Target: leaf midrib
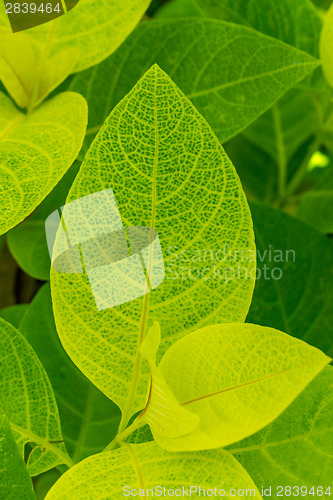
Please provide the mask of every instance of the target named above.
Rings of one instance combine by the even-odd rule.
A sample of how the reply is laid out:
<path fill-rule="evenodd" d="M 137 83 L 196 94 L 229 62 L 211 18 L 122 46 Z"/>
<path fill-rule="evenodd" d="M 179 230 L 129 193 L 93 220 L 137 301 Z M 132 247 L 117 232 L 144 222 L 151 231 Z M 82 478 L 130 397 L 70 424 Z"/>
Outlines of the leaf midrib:
<path fill-rule="evenodd" d="M 0 141 L 3 141 L 6 136 L 20 123 L 24 120 L 26 115 L 20 113 L 20 115 L 14 120 L 8 124 L 8 125 L 0 135 Z"/>
<path fill-rule="evenodd" d="M 313 58 L 313 61 L 306 62 L 285 66 L 281 68 L 277 68 L 276 70 L 272 70 L 268 72 L 261 73 L 257 75 L 251 76 L 237 80 L 213 87 L 189 94 L 187 94 L 187 98 L 191 99 L 199 97 L 204 96 L 211 93 L 220 91 L 233 86 L 241 84 L 245 82 L 254 81 L 261 78 L 272 75 L 280 73 L 289 69 L 309 66 L 313 66 L 314 68 L 320 64 L 317 60 Z"/>
<path fill-rule="evenodd" d="M 25 429 L 16 424 L 10 422 L 11 428 L 17 432 L 30 441 L 42 446 L 56 455 L 62 460 L 64 464 L 68 465 L 71 468 L 74 464 L 70 458 L 67 453 L 64 452 L 60 449 L 51 443 L 46 439 L 36 434 L 30 429 Z"/>
<path fill-rule="evenodd" d="M 141 358 L 140 348 L 144 338 L 144 334 L 147 326 L 149 308 L 150 290 L 144 297 L 142 316 L 140 324 L 139 335 L 139 340 L 137 348 L 136 357 L 131 384 L 118 432 L 122 432 L 126 427 L 131 414 L 131 412 L 135 398 L 139 379 L 141 362 Z M 150 227 L 153 228 L 155 227 L 157 196 L 157 169 L 159 156 L 158 151 L 159 144 L 158 131 L 157 104 L 157 67 L 155 67 L 154 98 L 154 118 L 155 140 L 155 148 L 152 183 L 152 213 Z"/>
<path fill-rule="evenodd" d="M 325 429 L 320 429 L 316 431 L 310 431 L 306 433 L 288 438 L 286 439 L 268 443 L 262 443 L 255 445 L 250 446 L 241 448 L 236 448 L 234 449 L 230 448 L 226 449 L 233 454 L 240 453 L 244 453 L 252 451 L 274 447 L 294 441 L 305 438 L 309 436 L 313 436 L 328 432 L 332 429 L 330 427 Z"/>
<path fill-rule="evenodd" d="M 223 389 L 219 391 L 201 396 L 188 401 L 181 403 L 182 406 L 188 405 L 220 394 L 241 388 L 247 386 L 255 384 L 265 380 L 291 372 L 306 367 L 312 366 L 317 363 L 307 363 L 300 365 L 278 372 L 264 376 L 254 380 Z"/>
<path fill-rule="evenodd" d="M 124 443 L 130 455 L 137 479 L 138 483 L 139 489 L 144 489 L 142 490 L 146 491 L 142 470 L 138 459 L 133 446 L 132 445 L 128 443 Z M 146 498 L 145 494 L 142 498 Z"/>

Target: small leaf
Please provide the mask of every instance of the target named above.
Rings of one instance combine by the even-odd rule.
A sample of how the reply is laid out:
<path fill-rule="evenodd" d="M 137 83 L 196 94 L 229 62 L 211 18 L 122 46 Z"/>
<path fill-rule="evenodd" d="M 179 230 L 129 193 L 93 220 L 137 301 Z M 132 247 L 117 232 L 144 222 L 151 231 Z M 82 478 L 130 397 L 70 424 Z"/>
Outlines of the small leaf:
<path fill-rule="evenodd" d="M 333 472 L 333 399 L 332 395 L 333 381 L 333 368 L 329 366 L 322 371 L 278 419 L 261 431 L 243 441 L 230 446 L 229 450 L 246 469 L 259 487 L 263 485 L 272 486 L 272 491 L 276 491 L 277 486 L 284 485 L 303 485 L 307 487 L 309 492 L 311 488 L 321 486 L 326 490 L 329 485 Z M 312 494 L 306 493 L 305 498 L 313 498 Z"/>
<path fill-rule="evenodd" d="M 62 423 L 62 430 L 67 449 L 74 462 L 81 460 L 92 454 L 102 451 L 114 438 L 120 421 L 120 410 L 96 388 L 84 376 L 71 361 L 65 352 L 60 342 L 54 323 L 49 285 L 47 284 L 42 287 L 33 300 L 20 325 L 20 330 L 29 342 L 42 362 L 52 385 L 57 402 Z"/>
<path fill-rule="evenodd" d="M 281 330 L 305 341 L 324 351 L 329 356 L 333 357 L 333 291 L 332 287 L 333 273 L 333 251 L 332 242 L 326 237 L 313 228 L 291 216 L 266 205 L 252 202 L 251 209 L 254 220 L 257 248 L 258 278 L 247 321 Z"/>
<path fill-rule="evenodd" d="M 195 450 L 224 447 L 256 432 L 277 418 L 309 383 L 331 360 L 325 354 L 301 341 L 276 330 L 249 324 L 230 324 L 210 326 L 189 334 L 177 342 L 166 352 L 159 366 L 159 370 L 181 405 L 200 417 L 200 424 L 192 433 L 173 439 L 163 437 L 152 429 L 155 440 L 165 449 L 172 451 Z"/>
<path fill-rule="evenodd" d="M 22 457 L 20 454 L 12 434 L 10 424 L 5 415 L 0 416 L 0 497 L 7 500 L 36 500 L 32 482 Z"/>
<path fill-rule="evenodd" d="M 70 86 L 71 90 L 79 92 L 87 99 L 91 112 L 89 118 L 87 144 L 91 141 L 114 106 L 118 103 L 150 66 L 156 62 L 167 72 L 207 120 L 222 143 L 236 135 L 274 104 L 283 94 L 315 69 L 320 63 L 309 55 L 278 40 L 266 36 L 247 27 L 216 20 L 195 18 L 191 19 L 162 20 L 151 23 L 142 23 L 114 55 L 96 68 L 76 76 Z M 154 51 L 150 50 L 153 43 Z"/>
<path fill-rule="evenodd" d="M 101 311 L 97 309 L 87 274 L 67 274 L 51 269 L 51 286 L 54 311 L 59 336 L 68 354 L 83 373 L 127 414 L 130 407 L 133 414 L 145 406 L 149 377 L 148 363 L 140 363 L 139 346 L 155 320 L 163 324 L 163 339 L 160 351 L 164 352 L 171 343 L 188 331 L 213 321 L 244 321 L 252 296 L 254 278 L 251 274 L 254 264 L 247 259 L 247 251 L 252 257 L 255 253 L 250 212 L 236 172 L 207 123 L 169 77 L 155 64 L 111 114 L 87 155 L 67 199 L 68 202 L 112 187 L 121 219 L 126 226 L 154 227 L 158 233 L 165 261 L 166 275 L 163 283 L 150 293 L 129 302 Z M 96 235 L 97 229 L 105 233 L 105 220 L 103 211 L 96 210 L 96 220 L 93 225 L 85 224 L 87 234 Z M 239 249 L 233 260 L 210 258 L 221 248 L 221 244 Z M 105 266 L 100 282 L 110 283 Z M 198 259 L 205 251 L 208 257 Z M 239 265 L 244 270 L 237 275 Z M 193 267 L 196 274 L 190 275 Z M 197 261 L 191 261 L 192 254 Z"/>
<path fill-rule="evenodd" d="M 163 376 L 156 366 L 156 355 L 161 339 L 160 327 L 157 321 L 153 326 L 149 331 L 141 346 L 140 351 L 144 359 L 148 362 L 151 373 L 151 380 L 148 403 L 145 409 L 138 418 L 138 420 L 144 419 L 156 433 L 160 434 L 165 438 L 175 438 L 190 433 L 199 425 L 199 417 L 181 406 L 167 384 Z"/>
<path fill-rule="evenodd" d="M 324 71 L 327 80 L 331 87 L 333 87 L 333 6 L 332 4 L 325 16 L 323 29 L 321 34 L 320 47 L 320 53 Z"/>
<path fill-rule="evenodd" d="M 124 491 L 137 489 L 136 496 L 144 497 L 142 490 L 152 489 L 159 487 L 163 491 L 163 485 L 168 490 L 180 490 L 181 497 L 183 485 L 189 496 L 190 485 L 212 491 L 216 487 L 223 489 L 227 492 L 232 489 L 251 489 L 251 496 L 261 499 L 260 494 L 249 475 L 232 456 L 224 450 L 195 453 L 169 453 L 164 451 L 154 443 L 145 443 L 137 445 L 126 445 L 119 449 L 109 452 L 105 452 L 88 458 L 65 473 L 50 490 L 45 500 L 77 500 L 99 500 L 110 498 L 117 500 L 124 498 Z M 198 490 L 192 490 L 192 497 L 199 496 Z M 233 496 L 237 499 L 242 496 Z"/>
<path fill-rule="evenodd" d="M 7 239 L 9 248 L 11 253 L 16 259 L 19 266 L 29 275 L 39 280 L 48 280 L 50 271 L 50 257 L 48 252 L 45 234 L 45 222 L 38 220 L 29 220 L 14 228 L 8 235 Z"/>
<path fill-rule="evenodd" d="M 26 115 L 18 111 L 6 96 L 0 93 L 0 167 L 1 173 L 0 204 L 0 234 L 4 233 L 16 225 L 29 215 L 54 187 L 73 163 L 80 150 L 86 129 L 87 109 L 85 100 L 78 94 L 67 92 L 59 95 L 47 102 L 35 111 Z"/>
<path fill-rule="evenodd" d="M 48 93 L 58 85 L 71 73 L 81 71 L 100 62 L 117 49 L 135 27 L 150 4 L 150 0 L 128 0 L 124 2 L 120 0 L 80 0 L 77 6 L 65 15 L 50 22 L 30 29 L 22 33 L 12 33 L 6 13 L 4 2 L 0 2 L 0 78 L 20 106 L 25 107 L 30 103 L 36 106 Z"/>
<path fill-rule="evenodd" d="M 37 475 L 59 464 L 70 464 L 70 460 L 64 447 L 58 412 L 52 388 L 45 372 L 39 360 L 31 347 L 18 330 L 1 318 L 0 320 L 0 413 L 5 414 L 9 419 L 14 436 L 22 456 L 26 443 L 32 443 L 32 450 L 28 459 L 28 468 L 31 475 Z"/>
<path fill-rule="evenodd" d="M 70 74 L 78 58 L 78 50 L 70 47 L 53 56 L 49 60 L 42 56 L 39 62 L 36 56 L 36 49 L 32 41 L 31 37 L 24 33 L 7 34 L 0 32 L 0 78 L 8 92 L 20 108 L 30 108 L 35 107 L 53 90 Z"/>

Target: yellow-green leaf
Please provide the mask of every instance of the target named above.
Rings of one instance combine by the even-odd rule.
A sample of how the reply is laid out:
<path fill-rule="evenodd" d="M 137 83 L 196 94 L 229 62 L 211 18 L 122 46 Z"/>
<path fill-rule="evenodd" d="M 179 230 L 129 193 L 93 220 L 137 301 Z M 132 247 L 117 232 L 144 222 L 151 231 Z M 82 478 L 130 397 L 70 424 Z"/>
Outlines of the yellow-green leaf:
<path fill-rule="evenodd" d="M 119 500 L 124 498 L 124 494 L 130 490 L 136 490 L 136 496 L 143 497 L 142 490 L 153 489 L 157 487 L 168 490 L 177 490 L 176 497 L 184 497 L 182 486 L 189 492 L 189 487 L 200 487 L 206 490 L 223 489 L 228 492 L 232 489 L 236 490 L 235 499 L 242 498 L 242 493 L 238 494 L 238 490 L 251 490 L 251 496 L 261 499 L 260 493 L 247 473 L 231 454 L 223 450 L 192 453 L 167 453 L 154 443 L 145 443 L 137 445 L 126 445 L 115 451 L 101 453 L 88 458 L 78 464 L 63 475 L 50 490 L 45 500 L 109 500 Z M 199 493 L 192 490 L 192 497 L 197 498 Z"/>
<path fill-rule="evenodd" d="M 45 96 L 71 73 L 81 71 L 100 62 L 117 49 L 135 27 L 150 4 L 150 0 L 129 0 L 125 2 L 121 0 L 80 0 L 77 6 L 65 15 L 50 22 L 30 29 L 22 33 L 12 33 L 6 13 L 4 3 L 0 2 L 0 77 L 15 100 L 18 93 L 12 94 L 13 87 L 20 85 L 28 90 L 31 86 L 40 88 L 39 100 Z M 33 104 L 39 102 L 34 97 Z"/>
<path fill-rule="evenodd" d="M 163 327 L 161 353 L 184 333 L 213 322 L 244 321 L 251 301 L 254 282 L 255 251 L 251 215 L 237 174 L 216 137 L 204 119 L 168 76 L 157 66 L 153 66 L 113 111 L 91 147 L 69 194 L 68 202 L 102 190 L 112 188 L 124 226 L 141 226 L 154 227 L 158 233 L 164 257 L 166 275 L 163 283 L 150 293 L 129 302 L 101 311 L 97 309 L 87 274 L 64 274 L 52 269 L 51 280 L 53 304 L 58 333 L 67 352 L 83 373 L 122 409 L 126 416 L 142 408 L 145 404 L 149 377 L 148 363 L 140 363 L 139 346 L 147 331 L 156 319 Z M 96 226 L 103 235 L 105 224 L 104 212 L 98 213 L 93 227 L 86 221 L 87 235 L 96 235 Z M 235 249 L 231 261 L 223 253 L 223 249 Z"/>
<path fill-rule="evenodd" d="M 72 464 L 67 454 L 63 441 L 57 406 L 50 382 L 36 354 L 20 332 L 4 320 L 0 318 L 0 414 L 5 414 L 9 420 L 16 441 L 23 458 L 26 443 L 31 443 L 32 450 L 28 458 L 28 467 L 31 475 L 37 475 L 60 464 Z"/>
<path fill-rule="evenodd" d="M 192 433 L 173 439 L 166 437 L 152 429 L 156 441 L 164 448 L 170 451 L 195 450 L 223 447 L 247 437 L 264 427 L 280 415 L 283 411 L 324 367 L 330 362 L 330 358 L 320 351 L 299 340 L 273 329 L 250 324 L 230 324 L 210 326 L 192 333 L 175 343 L 164 356 L 159 366 L 159 370 L 181 405 L 200 417 L 200 424 Z"/>
<path fill-rule="evenodd" d="M 140 349 L 143 358 L 147 360 L 151 371 L 151 379 L 149 395 L 149 403 L 144 412 L 140 415 L 138 420 L 144 419 L 156 433 L 161 433 L 164 438 L 168 437 L 173 438 L 190 433 L 198 426 L 200 420 L 199 417 L 180 405 L 177 399 L 168 386 L 161 372 L 156 366 L 156 354 L 161 340 L 160 327 L 156 321 L 153 326 L 149 331 Z"/>
<path fill-rule="evenodd" d="M 321 58 L 323 65 L 324 72 L 329 83 L 333 88 L 333 3 L 330 8 L 326 14 L 324 20 L 324 24 L 321 36 L 320 45 L 320 52 Z"/>
<path fill-rule="evenodd" d="M 69 75 L 73 69 L 78 58 L 78 49 L 69 47 L 56 54 L 49 59 L 43 57 L 39 58 L 30 36 L 23 33 L 9 34 L 0 34 L 0 79 L 19 107 L 26 108 L 36 106 Z"/>
<path fill-rule="evenodd" d="M 31 213 L 54 187 L 69 168 L 79 153 L 85 133 L 87 121 L 87 106 L 85 100 L 78 93 L 66 92 L 55 97 L 36 110 L 28 114 L 21 113 L 4 94 L 0 93 L 0 175 L 1 179 L 0 192 L 0 234 L 4 233 L 16 225 Z"/>

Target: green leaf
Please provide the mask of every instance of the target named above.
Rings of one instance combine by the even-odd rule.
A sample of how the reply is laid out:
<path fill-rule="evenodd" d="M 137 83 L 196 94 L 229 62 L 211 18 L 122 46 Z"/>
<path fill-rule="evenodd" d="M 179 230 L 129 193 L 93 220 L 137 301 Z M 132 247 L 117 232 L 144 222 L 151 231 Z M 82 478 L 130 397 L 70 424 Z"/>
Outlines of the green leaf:
<path fill-rule="evenodd" d="M 88 126 L 88 141 L 92 139 L 112 109 L 124 96 L 148 68 L 156 62 L 168 73 L 208 121 L 222 143 L 241 131 L 271 106 L 290 88 L 314 70 L 319 62 L 310 56 L 277 40 L 265 36 L 246 27 L 219 21 L 194 18 L 190 19 L 157 21 L 141 24 L 117 52 L 93 71 L 88 71 L 75 77 L 70 88 L 81 93 L 86 97 L 91 111 Z"/>
<path fill-rule="evenodd" d="M 245 440 L 230 446 L 229 450 L 235 457 L 247 470 L 257 485 L 272 486 L 272 491 L 276 494 L 278 486 L 294 485 L 307 486 L 308 491 L 313 487 L 322 486 L 326 491 L 333 473 L 333 400 L 332 396 L 333 380 L 333 367 L 326 367 L 311 383 L 281 416 L 263 430 Z M 314 498 L 309 493 L 301 496 L 307 498 Z"/>
<path fill-rule="evenodd" d="M 200 424 L 194 431 L 173 439 L 151 428 L 155 439 L 164 449 L 171 451 L 195 450 L 224 447 L 256 432 L 277 418 L 309 383 L 331 360 L 325 354 L 301 341 L 276 330 L 251 324 L 228 324 L 210 326 L 189 334 L 174 344 L 166 353 L 162 359 L 159 368 L 165 380 L 181 405 L 200 417 Z M 149 399 L 145 413 L 149 414 L 154 410 Z"/>
<path fill-rule="evenodd" d="M 229 157 L 235 166 L 237 172 L 240 177 L 245 192 L 250 199 L 255 199 L 264 200 L 267 202 L 273 202 L 277 196 L 277 167 L 276 163 L 272 157 L 260 147 L 254 144 L 247 139 L 244 134 L 240 134 L 225 144 L 225 149 Z"/>
<path fill-rule="evenodd" d="M 0 317 L 4 319 L 9 323 L 13 325 L 15 328 L 19 328 L 20 323 L 23 317 L 29 307 L 29 304 L 17 304 L 15 305 L 6 307 L 0 310 Z"/>
<path fill-rule="evenodd" d="M 130 302 L 99 312 L 86 274 L 64 274 L 51 269 L 51 284 L 53 304 L 58 333 L 67 352 L 82 372 L 129 416 L 144 406 L 148 379 L 148 364 L 142 364 L 140 371 L 138 349 L 147 329 L 156 319 L 163 327 L 162 353 L 174 341 L 186 332 L 215 321 L 243 321 L 247 313 L 253 290 L 253 280 L 249 274 L 254 262 L 244 261 L 242 250 L 255 254 L 251 219 L 246 200 L 234 168 L 207 123 L 166 74 L 155 65 L 151 68 L 122 102 L 113 111 L 89 151 L 70 192 L 67 202 L 109 188 L 113 189 L 122 220 L 126 226 L 141 226 L 154 227 L 159 235 L 165 261 L 166 275 L 164 282 L 151 293 Z M 240 251 L 233 262 L 191 262 L 191 256 L 207 252 L 208 256 L 220 249 L 221 244 L 235 246 Z M 238 271 L 238 265 L 246 269 L 236 280 L 230 276 Z M 86 225 L 87 234 L 96 234 L 96 228 Z"/>
<path fill-rule="evenodd" d="M 333 111 L 331 111 L 322 127 L 320 131 L 320 138 L 321 144 L 325 145 L 330 153 L 332 154 L 333 152 Z M 332 186 L 333 188 L 333 183 Z"/>
<path fill-rule="evenodd" d="M 331 6 L 332 2 L 332 0 L 312 0 L 312 1 L 318 8 L 323 9 L 327 9 Z"/>
<path fill-rule="evenodd" d="M 331 95 L 320 70 L 284 95 L 272 108 L 260 117 L 257 121 L 244 131 L 246 138 L 272 156 L 278 164 L 281 173 L 280 190 L 283 191 L 286 180 L 289 160 L 302 144 L 317 131 L 321 123 L 320 107 L 327 107 Z M 194 0 L 202 12 L 208 16 L 246 25 L 317 57 L 322 22 L 317 10 L 309 0 L 280 0 L 277 4 L 271 0 L 249 1 L 244 5 L 244 0 Z"/>
<path fill-rule="evenodd" d="M 328 82 L 332 88 L 333 86 L 333 3 L 325 16 L 323 29 L 321 34 L 320 47 L 320 54 L 323 65 L 324 72 Z"/>
<path fill-rule="evenodd" d="M 0 2 L 0 78 L 14 98 L 18 96 L 18 104 L 24 107 L 29 103 L 35 105 L 70 74 L 83 70 L 100 62 L 116 50 L 136 26 L 150 4 L 150 0 L 128 0 L 124 3 L 120 0 L 80 0 L 77 6 L 65 15 L 46 24 L 28 30 L 23 33 L 12 33 L 6 13 L 4 3 Z"/>
<path fill-rule="evenodd" d="M 75 365 L 71 361 L 61 345 L 54 323 L 49 285 L 45 284 L 35 297 L 20 325 L 20 329 L 34 349 L 39 358 L 42 362 L 52 385 L 57 402 L 62 423 L 63 434 L 67 449 L 74 462 L 81 460 L 89 455 L 102 451 L 112 440 L 116 433 L 120 419 L 119 409 L 85 378 Z"/>
<path fill-rule="evenodd" d="M 317 191 L 313 190 L 304 194 L 301 199 L 297 214 L 299 218 L 310 224 L 323 233 L 333 233 L 333 190 L 329 190 Z"/>
<path fill-rule="evenodd" d="M 318 56 L 318 45 L 316 42 L 316 36 L 320 32 L 322 23 L 319 15 L 310 0 L 279 0 L 278 5 L 272 0 L 249 0 L 244 4 L 244 0 L 193 0 L 203 14 L 214 19 L 219 19 L 239 24 L 245 25 L 269 36 L 279 39 L 292 46 L 297 47 L 314 56 Z"/>
<path fill-rule="evenodd" d="M 36 49 L 30 36 L 26 33 L 17 33 L 13 34 L 0 31 L 0 78 L 8 92 L 20 108 L 30 108 L 35 107 L 53 90 L 70 74 L 76 63 L 79 54 L 77 49 L 69 47 L 54 56 L 48 60 L 46 54 L 40 56 L 40 61 L 36 56 Z"/>
<path fill-rule="evenodd" d="M 18 111 L 6 96 L 0 93 L 0 107 L 1 111 L 0 126 L 0 167 L 2 174 L 2 179 L 0 193 L 0 234 L 4 233 L 16 225 L 29 215 L 54 187 L 74 161 L 80 150 L 86 129 L 87 111 L 86 101 L 79 95 L 71 92 L 66 92 L 55 97 L 30 114 L 24 114 Z"/>
<path fill-rule="evenodd" d="M 47 247 L 45 232 L 45 221 L 39 220 L 29 220 L 18 226 L 8 233 L 8 245 L 11 253 L 16 259 L 18 264 L 26 273 L 39 280 L 48 280 L 50 271 L 50 258 Z"/>
<path fill-rule="evenodd" d="M 39 360 L 31 347 L 18 330 L 4 320 L 0 318 L 0 351 L 1 355 L 0 362 L 0 412 L 8 417 L 16 441 L 22 456 L 27 443 L 32 443 L 32 450 L 28 459 L 28 468 L 31 475 L 37 475 L 59 464 L 71 464 L 63 442 L 58 411 L 52 389 L 46 374 Z"/>
<path fill-rule="evenodd" d="M 253 124 L 244 131 L 244 135 L 248 140 L 262 149 L 275 160 L 280 170 L 285 170 L 285 182 L 289 174 L 289 162 L 291 158 L 297 151 L 303 143 L 316 134 L 320 126 L 320 116 L 318 112 L 320 105 L 317 101 L 317 90 L 303 91 L 296 87 L 292 89 Z M 328 100 L 330 96 L 325 89 L 318 90 L 320 96 L 327 96 Z M 298 158 L 298 165 L 300 164 L 303 157 Z"/>
<path fill-rule="evenodd" d="M 254 221 L 258 257 L 257 261 L 260 277 L 257 281 L 253 298 L 247 321 L 285 331 L 321 349 L 329 355 L 333 357 L 333 312 L 332 308 L 333 298 L 332 282 L 333 276 L 333 248 L 332 241 L 314 229 L 293 217 L 263 204 L 251 203 L 251 209 Z"/>
<path fill-rule="evenodd" d="M 168 386 L 161 372 L 156 366 L 156 355 L 161 340 L 160 325 L 155 321 L 142 344 L 140 349 L 142 357 L 148 362 L 151 373 L 151 378 L 149 394 L 149 406 L 139 415 L 138 420 L 144 418 L 145 422 L 149 424 L 154 433 L 158 433 L 167 438 L 175 438 L 191 432 L 199 425 L 199 417 L 180 405 L 176 398 Z"/>
<path fill-rule="evenodd" d="M 23 459 L 20 454 L 11 431 L 10 423 L 4 414 L 0 418 L 0 497 L 7 500 L 36 500 L 32 482 Z"/>
<path fill-rule="evenodd" d="M 159 9 L 154 17 L 159 19 L 191 17 L 202 17 L 202 14 L 199 9 L 194 2 L 194 0 L 171 0 L 166 3 Z"/>
<path fill-rule="evenodd" d="M 233 489 L 247 489 L 252 490 L 252 496 L 261 498 L 260 494 L 249 475 L 229 453 L 224 450 L 191 453 L 171 454 L 164 451 L 154 443 L 146 443 L 137 445 L 126 445 L 121 448 L 111 452 L 105 452 L 88 458 L 64 474 L 48 493 L 45 500 L 71 500 L 74 496 L 76 500 L 101 500 L 107 498 L 119 499 L 124 498 L 123 487 L 127 486 L 131 489 L 138 490 L 137 495 L 142 497 L 138 491 L 143 489 L 154 488 L 160 485 L 169 489 L 182 489 L 183 484 L 188 491 L 190 485 L 207 489 L 222 488 L 226 491 Z M 192 496 L 196 497 L 200 494 L 192 491 Z"/>

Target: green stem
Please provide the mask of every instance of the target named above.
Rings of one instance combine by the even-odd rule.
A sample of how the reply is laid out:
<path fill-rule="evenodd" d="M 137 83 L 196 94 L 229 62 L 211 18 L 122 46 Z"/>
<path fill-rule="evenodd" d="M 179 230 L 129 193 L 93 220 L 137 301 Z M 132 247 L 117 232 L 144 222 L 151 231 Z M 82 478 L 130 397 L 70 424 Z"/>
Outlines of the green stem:
<path fill-rule="evenodd" d="M 67 453 L 59 448 L 51 442 L 50 442 L 45 438 L 43 438 L 34 433 L 29 429 L 29 431 L 11 422 L 11 428 L 23 436 L 29 439 L 29 441 L 33 442 L 42 447 L 52 452 L 58 456 L 62 461 L 62 463 L 71 468 L 74 464 L 74 463 Z"/>
<path fill-rule="evenodd" d="M 287 166 L 283 136 L 281 124 L 281 119 L 277 103 L 272 108 L 273 117 L 277 143 L 278 159 L 278 190 L 279 198 L 284 198 L 287 180 Z"/>
<path fill-rule="evenodd" d="M 299 167 L 287 187 L 285 194 L 285 196 L 282 201 L 283 201 L 290 196 L 294 194 L 300 185 L 304 177 L 308 167 L 309 162 L 312 156 L 318 149 L 320 145 L 320 140 L 317 138 L 310 147 L 307 153 Z"/>
<path fill-rule="evenodd" d="M 135 397 L 139 378 L 141 359 L 140 347 L 143 341 L 145 329 L 147 324 L 149 304 L 149 292 L 144 298 L 143 311 L 140 330 L 136 359 L 133 374 L 130 390 L 127 398 L 126 405 L 124 409 L 118 431 L 119 436 L 126 428 L 129 420 L 131 416 L 131 412 Z"/>
<path fill-rule="evenodd" d="M 129 426 L 123 431 L 117 434 L 113 441 L 102 451 L 110 451 L 114 449 L 122 443 L 125 442 L 128 437 L 136 430 L 141 427 L 144 423 L 144 421 L 139 417 L 142 415 L 139 415 L 130 426 Z"/>

